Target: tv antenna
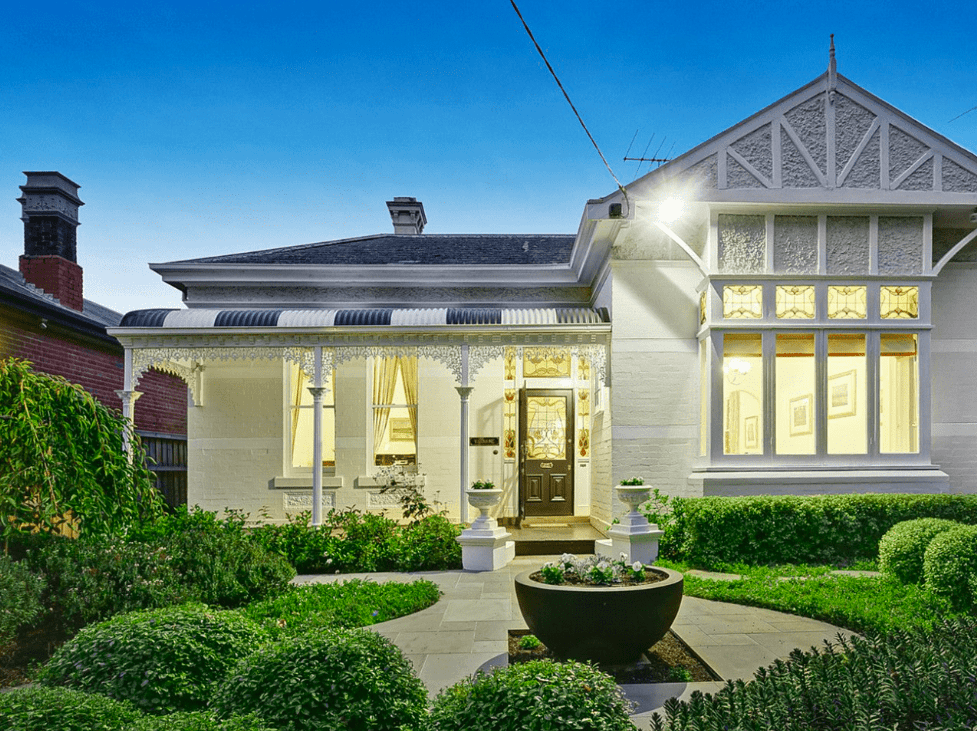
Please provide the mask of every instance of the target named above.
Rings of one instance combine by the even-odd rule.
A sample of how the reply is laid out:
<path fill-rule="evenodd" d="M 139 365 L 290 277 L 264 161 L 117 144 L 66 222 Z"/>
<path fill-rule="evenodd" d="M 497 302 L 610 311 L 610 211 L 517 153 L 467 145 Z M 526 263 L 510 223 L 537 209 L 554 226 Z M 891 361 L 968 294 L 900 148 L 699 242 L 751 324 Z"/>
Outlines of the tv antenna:
<path fill-rule="evenodd" d="M 667 137 L 663 138 L 652 157 L 646 157 L 648 150 L 657 134 L 653 133 L 640 157 L 630 157 L 628 156 L 639 131 L 637 128 L 623 160 L 626 161 L 637 161 L 638 165 L 633 176 L 637 178 L 641 165 L 645 162 L 658 164 L 658 166 L 671 160 L 669 156 L 674 146 L 674 141 L 665 157 L 660 157 L 659 155 Z"/>

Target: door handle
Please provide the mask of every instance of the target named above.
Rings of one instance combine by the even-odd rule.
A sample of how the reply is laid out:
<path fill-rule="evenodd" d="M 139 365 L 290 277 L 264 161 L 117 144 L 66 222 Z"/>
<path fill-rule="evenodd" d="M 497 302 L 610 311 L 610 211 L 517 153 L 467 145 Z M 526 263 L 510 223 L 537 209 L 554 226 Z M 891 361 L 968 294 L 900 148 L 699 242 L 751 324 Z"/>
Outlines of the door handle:
<path fill-rule="evenodd" d="M 553 467 L 553 463 L 551 462 L 547 462 L 549 463 L 541 463 L 540 466 L 541 469 L 552 469 Z"/>

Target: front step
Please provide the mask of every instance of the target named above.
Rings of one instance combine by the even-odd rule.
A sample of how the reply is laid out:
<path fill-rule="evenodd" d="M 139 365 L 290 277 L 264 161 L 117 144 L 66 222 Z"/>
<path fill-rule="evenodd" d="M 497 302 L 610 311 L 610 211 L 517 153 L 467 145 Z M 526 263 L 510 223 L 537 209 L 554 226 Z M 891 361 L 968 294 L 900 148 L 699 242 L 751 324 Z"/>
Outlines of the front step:
<path fill-rule="evenodd" d="M 595 553 L 595 541 L 604 537 L 592 527 L 588 518 L 576 516 L 541 516 L 523 519 L 521 527 L 506 527 L 513 535 L 517 556 L 556 555 L 567 553 L 578 555 L 586 555 Z"/>
<path fill-rule="evenodd" d="M 561 555 L 565 553 L 570 553 L 576 555 L 589 555 L 595 553 L 595 539 L 587 540 L 545 539 L 543 540 L 517 540 L 515 547 L 515 556 L 556 555 Z"/>

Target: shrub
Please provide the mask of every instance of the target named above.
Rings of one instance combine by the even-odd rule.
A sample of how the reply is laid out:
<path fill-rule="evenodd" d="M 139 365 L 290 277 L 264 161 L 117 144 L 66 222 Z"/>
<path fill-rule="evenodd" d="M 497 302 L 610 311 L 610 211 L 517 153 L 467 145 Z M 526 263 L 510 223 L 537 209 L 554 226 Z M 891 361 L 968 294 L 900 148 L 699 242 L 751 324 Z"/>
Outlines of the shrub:
<path fill-rule="evenodd" d="M 953 521 L 936 518 L 920 518 L 898 523 L 883 536 L 879 544 L 879 568 L 881 572 L 890 575 L 904 583 L 921 583 L 923 579 L 923 560 L 926 549 L 933 537 L 960 524 Z"/>
<path fill-rule="evenodd" d="M 257 710 L 265 721 L 274 728 L 291 730 L 348 728 L 380 731 L 419 728 L 425 717 L 427 694 L 424 685 L 413 675 L 410 664 L 397 647 L 375 633 L 365 630 L 330 629 L 267 645 L 240 662 L 214 694 L 212 706 L 221 717 Z"/>
<path fill-rule="evenodd" d="M 89 623 L 99 621 L 121 612 L 166 606 L 183 601 L 193 594 L 185 587 L 168 554 L 163 549 L 143 544 L 125 542 L 119 539 L 99 542 L 84 538 L 74 539 L 57 537 L 42 541 L 39 549 L 28 554 L 28 562 L 46 578 L 48 585 L 47 600 L 68 630 L 74 630 Z"/>
<path fill-rule="evenodd" d="M 245 716 L 236 716 L 223 720 L 217 719 L 212 713 L 204 711 L 195 712 L 179 712 L 164 716 L 144 716 L 125 728 L 125 731 L 275 731 L 272 727 L 266 725 L 256 713 L 252 713 Z"/>
<path fill-rule="evenodd" d="M 4 656 L 6 648 L 15 636 L 18 628 L 34 621 L 43 613 L 44 607 L 41 601 L 42 593 L 45 583 L 41 577 L 31 572 L 25 563 L 15 562 L 0 552 L 0 659 Z"/>
<path fill-rule="evenodd" d="M 880 538 L 896 523 L 922 517 L 942 518 L 977 525 L 977 495 L 865 494 L 841 495 L 674 498 L 671 502 L 675 524 L 665 556 L 680 558 L 696 566 L 709 568 L 740 562 L 753 565 L 792 563 L 846 563 L 856 559 L 876 557 Z"/>
<path fill-rule="evenodd" d="M 283 525 L 265 524 L 253 529 L 252 536 L 264 547 L 285 557 L 299 573 L 332 573 L 392 571 L 448 570 L 461 567 L 461 548 L 455 539 L 460 533 L 460 528 L 441 515 L 428 515 L 417 518 L 407 525 L 401 525 L 384 515 L 364 514 L 355 510 L 329 511 L 320 528 L 311 527 L 309 513 L 302 513 Z"/>
<path fill-rule="evenodd" d="M 557 663 L 540 659 L 504 668 L 496 668 L 489 674 L 479 673 L 441 691 L 435 700 L 431 712 L 431 731 L 551 731 L 562 729 L 586 729 L 594 731 L 621 731 L 635 728 L 629 719 L 630 704 L 612 678 L 592 666 L 575 662 Z"/>
<path fill-rule="evenodd" d="M 222 678 L 231 667 L 265 638 L 264 633 L 250 620 L 235 612 L 214 611 L 200 604 L 130 613 L 85 628 L 59 649 L 40 673 L 38 680 L 47 685 L 62 685 L 132 702 L 145 712 L 154 714 L 203 709 L 209 699 L 212 684 Z"/>
<path fill-rule="evenodd" d="M 817 729 L 826 731 L 854 729 L 971 729 L 977 722 L 977 709 L 974 705 L 974 678 L 977 673 L 977 618 L 958 618 L 926 631 L 894 633 L 863 638 L 856 636 L 819 650 L 791 652 L 790 659 L 759 670 L 751 682 L 732 681 L 714 695 L 693 694 L 689 701 L 681 702 L 671 699 L 665 703 L 666 721 L 655 713 L 650 726 L 656 731 L 721 731 L 727 729 Z"/>
<path fill-rule="evenodd" d="M 311 514 L 306 511 L 290 517 L 286 524 L 276 524 L 266 523 L 253 529 L 251 534 L 255 540 L 267 550 L 281 555 L 301 574 L 334 572 L 337 568 L 329 557 L 338 538 L 331 536 L 331 524 L 317 529 L 310 526 Z"/>
<path fill-rule="evenodd" d="M 172 553 L 174 566 L 195 597 L 207 604 L 230 608 L 238 607 L 253 601 L 277 595 L 284 591 L 295 574 L 293 567 L 281 556 L 267 551 L 245 534 L 232 531 L 188 530 L 164 539 L 163 547 Z"/>
<path fill-rule="evenodd" d="M 461 534 L 461 527 L 452 523 L 442 515 L 432 515 L 423 518 L 413 524 L 399 528 L 398 537 L 393 548 L 395 553 L 397 571 L 430 571 L 460 569 L 462 565 L 462 547 L 455 539 Z"/>
<path fill-rule="evenodd" d="M 960 526 L 941 533 L 933 538 L 925 552 L 924 561 L 925 586 L 935 593 L 948 598 L 955 608 L 966 609 L 977 606 L 977 595 L 972 591 L 977 573 L 977 526 Z"/>
<path fill-rule="evenodd" d="M 407 584 L 392 582 L 379 584 L 369 581 L 355 579 L 340 583 L 314 584 L 292 587 L 280 596 L 250 605 L 243 610 L 246 615 L 257 621 L 266 622 L 277 635 L 293 635 L 329 627 L 362 627 L 416 612 L 434 604 L 440 596 L 440 590 L 432 581 L 420 580 Z"/>
<path fill-rule="evenodd" d="M 80 731 L 122 731 L 142 716 L 130 703 L 71 689 L 33 686 L 0 693 L 0 720 L 5 731 Z"/>

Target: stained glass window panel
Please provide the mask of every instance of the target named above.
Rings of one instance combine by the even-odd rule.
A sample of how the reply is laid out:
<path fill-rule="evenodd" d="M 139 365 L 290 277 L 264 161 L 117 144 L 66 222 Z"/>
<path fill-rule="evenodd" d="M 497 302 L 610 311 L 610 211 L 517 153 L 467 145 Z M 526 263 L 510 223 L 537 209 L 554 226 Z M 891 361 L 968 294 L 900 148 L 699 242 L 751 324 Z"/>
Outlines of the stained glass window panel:
<path fill-rule="evenodd" d="M 526 455 L 528 459 L 539 460 L 566 460 L 566 451 L 567 403 L 566 398 L 553 396 L 529 396 L 526 400 L 527 436 Z"/>
<path fill-rule="evenodd" d="M 918 318 L 918 286 L 881 286 L 880 291 L 880 315 L 882 319 L 913 319 Z"/>
<path fill-rule="evenodd" d="M 526 348 L 524 352 L 523 365 L 523 377 L 528 378 L 569 378 L 571 373 L 571 356 L 568 349 L 554 348 Z"/>
<path fill-rule="evenodd" d="M 727 319 L 762 319 L 762 285 L 726 285 L 723 289 L 723 316 Z"/>
<path fill-rule="evenodd" d="M 828 287 L 827 298 L 827 310 L 829 319 L 866 319 L 866 302 L 867 288 L 863 286 L 837 286 L 833 285 Z"/>
<path fill-rule="evenodd" d="M 776 287 L 776 315 L 778 319 L 813 319 L 816 313 L 815 308 L 815 289 L 813 285 L 785 285 Z"/>

